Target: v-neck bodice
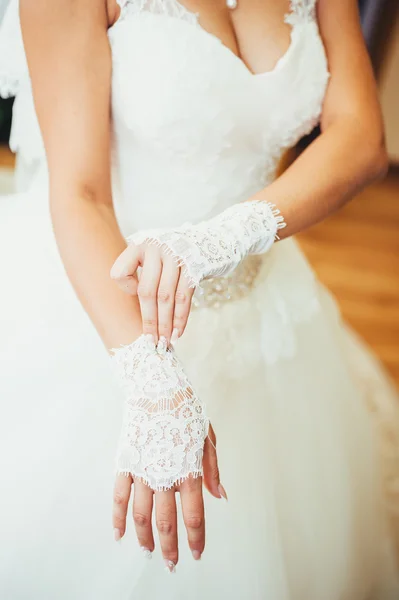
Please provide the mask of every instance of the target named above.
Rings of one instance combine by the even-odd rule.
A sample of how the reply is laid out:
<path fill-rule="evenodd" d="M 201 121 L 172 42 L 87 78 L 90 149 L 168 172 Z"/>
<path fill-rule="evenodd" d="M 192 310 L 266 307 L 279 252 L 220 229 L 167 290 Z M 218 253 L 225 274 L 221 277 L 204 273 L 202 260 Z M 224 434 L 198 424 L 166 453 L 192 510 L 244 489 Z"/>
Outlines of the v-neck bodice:
<path fill-rule="evenodd" d="M 305 0 L 293 2 L 287 20 L 292 26 L 290 46 L 272 71 L 254 75 L 243 61 L 218 39 L 200 26 L 198 18 L 175 0 L 128 0 L 123 3 L 121 17 L 109 32 L 113 58 L 113 109 L 115 140 L 115 155 L 122 188 L 123 210 L 130 231 L 137 228 L 163 226 L 206 218 L 251 195 L 273 180 L 281 154 L 312 129 L 319 119 L 328 79 L 327 61 L 314 13 L 314 2 Z"/>

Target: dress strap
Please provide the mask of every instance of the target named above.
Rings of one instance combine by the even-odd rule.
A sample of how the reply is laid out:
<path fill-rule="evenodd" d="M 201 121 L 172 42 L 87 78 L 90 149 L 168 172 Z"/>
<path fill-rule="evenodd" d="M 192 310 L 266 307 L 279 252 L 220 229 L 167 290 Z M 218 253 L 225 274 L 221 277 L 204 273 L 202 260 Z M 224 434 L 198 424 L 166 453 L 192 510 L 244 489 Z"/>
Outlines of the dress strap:
<path fill-rule="evenodd" d="M 286 16 L 285 21 L 290 24 L 293 25 L 300 23 L 308 22 L 316 20 L 316 6 L 317 0 L 290 0 L 290 11 Z"/>
<path fill-rule="evenodd" d="M 187 21 L 193 24 L 198 24 L 198 14 L 191 11 L 184 6 L 177 0 L 116 0 L 121 8 L 121 19 L 128 15 L 146 12 L 164 15 Z"/>

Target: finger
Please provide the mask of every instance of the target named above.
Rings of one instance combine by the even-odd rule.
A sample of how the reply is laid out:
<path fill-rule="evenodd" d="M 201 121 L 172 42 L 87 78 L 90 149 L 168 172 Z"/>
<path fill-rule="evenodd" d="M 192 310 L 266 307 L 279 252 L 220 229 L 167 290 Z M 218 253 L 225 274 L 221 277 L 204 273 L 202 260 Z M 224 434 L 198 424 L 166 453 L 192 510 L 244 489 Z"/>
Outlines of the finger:
<path fill-rule="evenodd" d="M 131 296 L 137 296 L 138 292 L 138 279 L 136 275 L 117 279 L 116 282 L 118 286 L 122 291 Z"/>
<path fill-rule="evenodd" d="M 175 494 L 175 490 L 170 490 L 163 492 L 155 492 L 156 516 L 156 521 L 160 542 L 162 552 L 166 567 L 171 573 L 174 573 L 178 558 L 177 522 L 177 518 Z"/>
<path fill-rule="evenodd" d="M 118 258 L 115 262 L 111 270 L 111 278 L 114 279 L 121 290 L 130 295 L 137 295 L 138 279 L 137 274 L 137 270 L 141 263 L 142 255 L 142 248 L 133 245 L 126 248 L 122 254 Z"/>
<path fill-rule="evenodd" d="M 116 260 L 111 269 L 111 278 L 117 280 L 136 275 L 137 269 L 141 263 L 142 253 L 142 247 L 131 244 L 122 252 Z"/>
<path fill-rule="evenodd" d="M 204 484 L 206 488 L 214 497 L 218 498 L 227 497 L 223 487 L 220 483 L 220 475 L 218 465 L 216 446 L 216 437 L 212 427 L 210 424 L 209 429 L 208 436 L 205 441 L 203 460 Z"/>
<path fill-rule="evenodd" d="M 172 337 L 180 337 L 183 333 L 185 329 L 190 311 L 191 307 L 191 302 L 194 291 L 194 288 L 190 288 L 188 280 L 181 271 L 178 285 L 176 290 L 173 325 L 173 332 L 177 333 Z"/>
<path fill-rule="evenodd" d="M 146 485 L 136 479 L 134 486 L 133 515 L 137 537 L 141 548 L 149 558 L 155 547 L 152 526 L 153 495 L 153 491 Z"/>
<path fill-rule="evenodd" d="M 143 334 L 152 334 L 156 343 L 158 339 L 157 293 L 162 269 L 162 264 L 159 249 L 155 246 L 147 246 L 145 252 L 142 271 L 138 288 L 138 294 L 142 318 L 143 328 Z"/>
<path fill-rule="evenodd" d="M 118 541 L 122 538 L 126 530 L 126 519 L 132 483 L 132 476 L 118 475 L 116 479 L 114 490 L 113 513 L 113 523 L 115 540 Z"/>
<path fill-rule="evenodd" d="M 183 516 L 187 532 L 189 546 L 195 560 L 200 560 L 202 554 L 205 546 L 205 527 L 204 508 L 202 488 L 202 477 L 193 478 L 189 476 L 180 486 L 180 492 Z"/>
<path fill-rule="evenodd" d="M 173 318 L 174 313 L 175 297 L 180 274 L 180 270 L 175 261 L 172 257 L 166 256 L 163 260 L 162 274 L 160 280 L 157 297 L 158 307 L 158 328 L 159 336 L 164 336 L 169 343 L 172 332 Z"/>

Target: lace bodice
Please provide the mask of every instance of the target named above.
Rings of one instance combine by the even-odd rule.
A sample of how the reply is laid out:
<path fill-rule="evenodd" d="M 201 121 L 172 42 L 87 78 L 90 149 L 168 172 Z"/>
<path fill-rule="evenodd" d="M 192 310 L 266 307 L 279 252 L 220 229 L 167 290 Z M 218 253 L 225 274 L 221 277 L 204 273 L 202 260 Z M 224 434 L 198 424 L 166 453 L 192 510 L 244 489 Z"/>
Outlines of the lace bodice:
<path fill-rule="evenodd" d="M 256 75 L 228 48 L 216 37 L 201 28 L 199 18 L 176 0 L 121 0 L 121 17 L 109 31 L 113 60 L 112 102 L 113 107 L 115 202 L 122 229 L 129 236 L 137 229 L 174 226 L 209 218 L 258 191 L 274 178 L 277 164 L 284 150 L 313 128 L 319 119 L 328 77 L 326 58 L 315 18 L 315 0 L 293 0 L 286 20 L 292 27 L 290 46 L 272 71 Z M 20 34 L 1 47 L 7 32 L 3 28 L 0 37 L 0 55 L 8 68 L 0 66 L 0 93 L 18 92 L 12 144 L 29 159 L 44 155 L 34 116 L 29 81 L 20 46 Z M 17 19 L 17 0 L 11 0 L 7 27 L 10 31 L 12 12 Z"/>
<path fill-rule="evenodd" d="M 300 137 L 310 131 L 319 119 L 328 77 L 326 59 L 314 14 L 315 0 L 295 0 L 286 19 L 292 26 L 290 47 L 272 71 L 256 75 L 229 49 L 216 37 L 202 28 L 198 17 L 175 0 L 123 0 L 120 20 L 109 31 L 114 60 L 113 83 L 113 104 L 116 162 L 119 166 L 120 181 L 123 194 L 122 219 L 129 233 L 141 228 L 174 226 L 183 222 L 207 219 L 258 191 L 274 178 L 277 164 L 284 150 L 295 144 Z"/>

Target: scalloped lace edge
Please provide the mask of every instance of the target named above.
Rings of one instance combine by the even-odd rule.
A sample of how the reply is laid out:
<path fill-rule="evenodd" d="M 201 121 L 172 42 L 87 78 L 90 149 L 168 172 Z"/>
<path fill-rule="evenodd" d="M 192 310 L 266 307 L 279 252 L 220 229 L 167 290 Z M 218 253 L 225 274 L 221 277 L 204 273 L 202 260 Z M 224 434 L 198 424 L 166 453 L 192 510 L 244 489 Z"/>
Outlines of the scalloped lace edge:
<path fill-rule="evenodd" d="M 177 250 L 176 245 L 173 241 L 160 241 L 155 234 L 146 236 L 145 231 L 142 238 L 139 233 L 129 237 L 128 241 L 132 242 L 138 245 L 145 243 L 156 246 L 162 250 L 165 254 L 173 259 L 178 267 L 182 269 L 183 276 L 188 280 L 190 288 L 195 288 L 200 286 L 201 278 L 199 274 L 196 275 L 191 267 L 191 259 L 196 259 L 191 251 L 183 255 Z M 279 209 L 273 203 L 265 202 L 266 206 L 270 209 L 270 213 L 274 219 L 276 227 L 276 233 L 274 236 L 273 242 L 281 240 L 277 232 L 286 227 L 286 223 Z M 219 276 L 214 273 L 213 277 Z"/>

